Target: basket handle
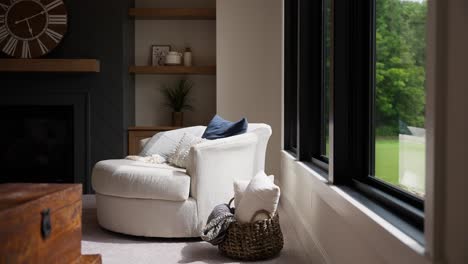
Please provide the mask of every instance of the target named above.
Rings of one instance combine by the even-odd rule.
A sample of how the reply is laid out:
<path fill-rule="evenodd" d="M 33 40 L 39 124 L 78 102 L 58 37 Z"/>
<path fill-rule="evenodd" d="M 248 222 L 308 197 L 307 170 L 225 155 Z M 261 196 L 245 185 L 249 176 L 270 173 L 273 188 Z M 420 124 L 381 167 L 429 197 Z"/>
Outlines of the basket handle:
<path fill-rule="evenodd" d="M 257 211 L 253 214 L 253 215 L 250 221 L 252 223 L 257 215 L 262 214 L 262 213 L 266 215 L 268 216 L 266 217 L 272 218 L 273 216 L 271 213 L 264 209 L 262 209 Z"/>
<path fill-rule="evenodd" d="M 253 222 L 256 216 L 263 213 L 264 214 L 268 216 L 266 217 L 272 218 L 273 216 L 273 214 L 272 214 L 268 211 L 264 209 L 259 209 L 261 210 L 256 211 L 253 215 L 250 221 L 251 222 Z M 232 208 L 231 206 L 232 202 L 236 199 L 234 198 L 235 197 L 231 198 L 228 204 L 228 207 L 231 208 Z"/>

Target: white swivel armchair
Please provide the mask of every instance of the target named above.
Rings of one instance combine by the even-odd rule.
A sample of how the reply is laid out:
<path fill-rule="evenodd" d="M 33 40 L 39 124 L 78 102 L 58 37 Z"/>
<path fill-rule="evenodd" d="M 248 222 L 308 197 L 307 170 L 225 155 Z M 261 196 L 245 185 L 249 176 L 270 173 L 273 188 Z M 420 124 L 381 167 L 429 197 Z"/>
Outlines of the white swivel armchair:
<path fill-rule="evenodd" d="M 93 169 L 92 182 L 96 195 L 98 221 L 101 226 L 109 230 L 126 234 L 151 237 L 198 237 L 211 211 L 216 205 L 227 202 L 233 195 L 233 179 L 240 179 L 249 180 L 259 171 L 264 169 L 266 148 L 271 132 L 270 126 L 263 124 L 249 124 L 247 133 L 222 139 L 205 141 L 191 148 L 189 164 L 186 170 L 165 164 L 151 164 L 126 159 L 116 160 L 106 160 L 97 163 Z M 192 133 L 200 137 L 206 127 L 200 126 L 195 129 L 190 127 Z"/>

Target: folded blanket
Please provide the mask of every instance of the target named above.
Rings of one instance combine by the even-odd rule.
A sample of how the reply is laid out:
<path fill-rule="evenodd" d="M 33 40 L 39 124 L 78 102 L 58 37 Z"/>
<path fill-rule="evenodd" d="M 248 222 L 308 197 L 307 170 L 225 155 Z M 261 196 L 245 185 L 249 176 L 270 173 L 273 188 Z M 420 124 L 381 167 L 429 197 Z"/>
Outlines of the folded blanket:
<path fill-rule="evenodd" d="M 166 159 L 163 157 L 157 154 L 154 154 L 150 156 L 138 156 L 130 155 L 132 156 L 127 156 L 126 159 L 130 160 L 139 161 L 147 163 L 156 164 L 161 164 L 166 163 Z"/>
<path fill-rule="evenodd" d="M 226 204 L 222 204 L 215 207 L 209 216 L 207 222 L 206 226 L 203 228 L 201 236 L 202 240 L 206 241 L 214 245 L 220 244 L 225 238 L 227 230 L 232 222 L 235 222 L 236 220 L 228 205 Z"/>

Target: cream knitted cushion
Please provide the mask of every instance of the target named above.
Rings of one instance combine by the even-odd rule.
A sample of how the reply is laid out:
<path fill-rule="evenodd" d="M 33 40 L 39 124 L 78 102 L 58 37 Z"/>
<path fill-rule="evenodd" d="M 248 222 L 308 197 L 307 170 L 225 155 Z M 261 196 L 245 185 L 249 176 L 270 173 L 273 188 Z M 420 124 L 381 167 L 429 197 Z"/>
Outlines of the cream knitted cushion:
<path fill-rule="evenodd" d="M 168 161 L 173 165 L 178 166 L 176 167 L 186 168 L 187 166 L 188 159 L 190 150 L 191 147 L 206 140 L 188 133 L 185 133 L 181 139 L 180 140 L 174 151 L 169 157 Z"/>
<path fill-rule="evenodd" d="M 196 136 L 201 137 L 205 128 L 204 126 L 194 126 L 192 127 L 187 127 L 158 133 L 153 136 L 148 140 L 139 154 L 139 156 L 149 156 L 157 154 L 167 159 L 174 153 L 174 150 L 177 146 L 184 134 L 188 133 Z"/>

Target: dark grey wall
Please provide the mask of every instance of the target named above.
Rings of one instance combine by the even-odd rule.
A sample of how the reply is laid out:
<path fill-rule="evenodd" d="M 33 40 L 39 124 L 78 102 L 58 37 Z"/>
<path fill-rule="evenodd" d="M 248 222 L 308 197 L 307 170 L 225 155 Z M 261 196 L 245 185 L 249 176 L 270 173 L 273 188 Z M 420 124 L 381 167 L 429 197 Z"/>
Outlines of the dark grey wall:
<path fill-rule="evenodd" d="M 92 167 L 99 160 L 123 157 L 126 153 L 127 145 L 126 128 L 134 124 L 134 79 L 128 72 L 128 65 L 133 64 L 134 52 L 134 23 L 128 16 L 128 9 L 134 6 L 134 1 L 126 0 L 65 0 L 69 17 L 69 24 L 68 31 L 60 45 L 46 57 L 51 58 L 94 58 L 100 60 L 101 66 L 101 73 L 60 74 L 44 73 L 0 73 L 0 96 L 5 99 L 14 97 L 19 100 L 23 97 L 36 100 L 38 104 L 42 104 L 41 100 L 50 96 L 67 98 L 71 95 L 75 94 L 86 99 L 85 130 L 86 146 L 86 162 L 83 176 L 79 176 L 85 184 L 84 188 L 87 192 L 91 191 L 89 178 Z M 2 104 L 9 103 L 4 100 L 0 100 Z"/>

